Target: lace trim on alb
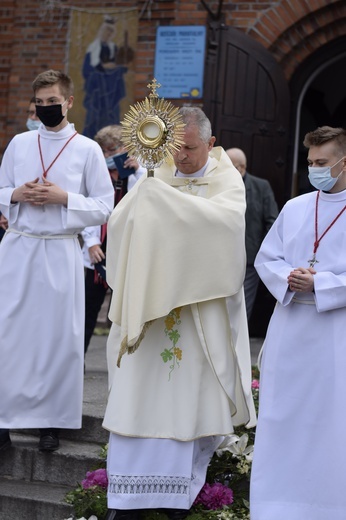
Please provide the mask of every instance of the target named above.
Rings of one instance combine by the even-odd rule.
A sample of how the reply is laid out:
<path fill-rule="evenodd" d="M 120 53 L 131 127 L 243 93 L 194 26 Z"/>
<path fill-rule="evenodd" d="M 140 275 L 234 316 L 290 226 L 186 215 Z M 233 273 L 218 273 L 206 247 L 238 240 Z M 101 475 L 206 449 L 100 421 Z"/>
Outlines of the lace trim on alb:
<path fill-rule="evenodd" d="M 170 494 L 187 495 L 189 492 L 191 479 L 186 477 L 158 476 L 130 476 L 109 475 L 108 492 L 110 493 L 123 494 Z"/>

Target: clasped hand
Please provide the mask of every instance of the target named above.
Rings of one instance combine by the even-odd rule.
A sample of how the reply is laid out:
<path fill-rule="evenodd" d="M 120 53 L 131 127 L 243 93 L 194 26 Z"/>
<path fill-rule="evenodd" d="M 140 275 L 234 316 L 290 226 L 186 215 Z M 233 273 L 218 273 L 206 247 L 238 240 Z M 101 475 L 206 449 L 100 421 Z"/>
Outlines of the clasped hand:
<path fill-rule="evenodd" d="M 289 275 L 287 279 L 288 284 L 291 291 L 296 292 L 312 292 L 314 289 L 314 280 L 313 275 L 317 273 L 312 267 L 306 268 L 299 267 L 293 270 Z"/>
<path fill-rule="evenodd" d="M 34 181 L 28 182 L 14 190 L 12 196 L 11 202 L 24 202 L 29 203 L 35 206 L 40 206 L 48 204 L 61 204 L 67 207 L 67 201 L 68 197 L 67 193 L 58 186 L 48 181 L 44 177 L 41 184 L 38 177 Z"/>

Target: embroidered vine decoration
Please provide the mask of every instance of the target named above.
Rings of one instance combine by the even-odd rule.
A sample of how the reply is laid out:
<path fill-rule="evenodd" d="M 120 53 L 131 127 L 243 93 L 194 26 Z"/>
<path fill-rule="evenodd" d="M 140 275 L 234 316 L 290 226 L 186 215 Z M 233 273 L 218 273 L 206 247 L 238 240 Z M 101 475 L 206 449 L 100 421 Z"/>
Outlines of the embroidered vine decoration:
<path fill-rule="evenodd" d="M 177 328 L 181 323 L 180 315 L 182 307 L 178 307 L 180 308 L 173 309 L 166 317 L 164 321 L 165 323 L 165 327 L 164 331 L 166 335 L 172 343 L 172 348 L 165 348 L 163 352 L 160 354 L 164 363 L 170 362 L 170 366 L 169 379 L 173 370 L 174 370 L 176 366 L 179 367 L 182 359 L 182 349 L 176 345 L 178 344 L 180 338 L 180 334 L 178 328 Z"/>

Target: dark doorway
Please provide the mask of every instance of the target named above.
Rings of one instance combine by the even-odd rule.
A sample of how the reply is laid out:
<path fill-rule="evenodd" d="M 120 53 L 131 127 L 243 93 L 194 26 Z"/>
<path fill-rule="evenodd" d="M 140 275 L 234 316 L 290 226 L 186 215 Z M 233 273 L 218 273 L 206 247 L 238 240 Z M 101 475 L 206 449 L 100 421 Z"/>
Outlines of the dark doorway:
<path fill-rule="evenodd" d="M 306 133 L 320 126 L 326 125 L 346 128 L 346 93 L 343 81 L 343 77 L 346 66 L 346 37 L 342 37 L 322 47 L 300 66 L 292 79 L 290 86 L 291 94 L 291 108 L 292 114 L 290 134 L 294 146 L 290 147 L 290 152 L 293 183 L 292 182 L 291 197 L 305 193 L 314 189 L 309 183 L 307 175 L 307 151 L 302 144 Z M 251 336 L 265 337 L 269 313 L 273 310 L 275 303 L 263 284 L 261 283 L 259 289 L 253 314 L 249 326 Z"/>
<path fill-rule="evenodd" d="M 313 190 L 308 180 L 307 173 L 307 151 L 302 143 L 306 133 L 320 126 L 346 127 L 346 94 L 343 79 L 346 63 L 346 37 L 341 37 L 322 47 L 307 59 L 297 70 L 290 83 L 295 137 L 292 167 L 293 174 L 292 197 Z"/>

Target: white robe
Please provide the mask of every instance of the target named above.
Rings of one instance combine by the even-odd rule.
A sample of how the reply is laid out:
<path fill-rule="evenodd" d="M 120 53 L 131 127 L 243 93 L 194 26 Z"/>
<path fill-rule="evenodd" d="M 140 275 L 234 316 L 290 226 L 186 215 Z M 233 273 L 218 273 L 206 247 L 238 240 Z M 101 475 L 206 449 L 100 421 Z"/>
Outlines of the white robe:
<path fill-rule="evenodd" d="M 140 181 L 114 210 L 108 224 L 107 261 L 107 281 L 113 291 L 109 317 L 113 323 L 108 343 L 108 360 L 110 392 L 104 422 L 104 427 L 116 433 L 133 436 L 170 438 L 189 440 L 209 435 L 230 433 L 233 424 L 255 423 L 251 388 L 251 362 L 242 284 L 245 271 L 244 217 L 245 207 L 245 192 L 241 177 L 221 147 L 212 151 L 206 174 L 191 185 L 191 181 L 174 177 L 175 167 L 166 165 L 155 172 L 157 177 Z M 183 308 L 184 318 L 180 326 L 183 345 L 183 359 L 170 380 L 168 366 L 162 362 L 161 352 L 172 347 L 172 342 L 165 330 L 165 320 L 168 313 L 179 306 Z M 121 342 L 128 342 L 129 350 L 148 324 L 152 323 L 147 330 L 136 352 L 122 358 L 123 368 L 116 366 Z M 208 401 L 213 402 L 218 394 L 221 413 L 215 413 L 217 420 L 197 409 L 195 419 L 185 420 L 186 415 L 198 405 L 209 410 Z M 169 407 L 163 406 L 165 393 L 168 399 L 174 399 L 171 388 L 176 386 L 179 392 L 187 393 L 176 412 Z M 162 399 L 159 421 L 154 406 L 139 402 L 140 388 L 154 393 L 157 406 Z M 205 399 L 200 398 L 199 385 L 210 370 L 210 398 L 208 393 L 209 383 L 205 385 Z M 234 302 L 234 313 L 229 324 L 225 299 L 228 295 Z M 154 375 L 155 388 L 151 386 L 150 372 Z M 187 384 L 194 387 L 193 392 L 187 392 Z M 138 413 L 128 414 L 135 407 L 139 408 Z M 141 413 L 144 405 L 147 413 Z"/>
<path fill-rule="evenodd" d="M 58 132 L 47 131 L 42 124 L 38 130 L 17 135 L 9 144 L 3 158 L 0 177 L 0 210 L 8 220 L 11 231 L 4 236 L 0 246 L 0 328 L 1 332 L 0 343 L 0 428 L 80 428 L 83 398 L 84 334 L 84 270 L 78 235 L 85 226 L 106 222 L 113 207 L 114 192 L 101 149 L 96 143 L 81 135 L 76 135 L 67 146 L 47 174 L 47 179 L 68 192 L 68 203 L 66 208 L 58 205 L 33 206 L 27 203 L 10 203 L 14 188 L 43 175 L 38 146 L 38 132 L 41 136 L 41 145 L 45 168 L 49 166 L 67 140 L 74 132 L 74 126 L 70 124 Z"/>
<path fill-rule="evenodd" d="M 345 373 L 346 361 L 345 319 L 346 295 L 346 211 L 322 239 L 317 251 L 314 280 L 314 293 L 295 293 L 288 291 L 287 276 L 294 267 L 308 267 L 313 252 L 316 191 L 293 199 L 287 203 L 265 239 L 257 256 L 255 265 L 261 278 L 278 301 L 269 325 L 264 345 L 261 373 L 260 406 L 251 479 L 251 520 L 346 520 L 346 496 L 344 492 L 346 460 L 343 437 L 346 426 L 346 416 L 344 412 L 346 397 Z M 346 191 L 335 194 L 320 193 L 318 219 L 319 237 L 346 204 Z"/>
<path fill-rule="evenodd" d="M 217 445 L 217 437 L 232 433 L 234 424 L 254 424 L 255 416 L 251 393 L 251 363 L 242 283 L 245 269 L 244 223 L 245 201 L 244 187 L 239 173 L 235 170 L 224 151 L 218 148 L 213 150 L 204 177 L 192 179 L 175 179 L 173 165 L 160 168 L 153 179 L 146 179 L 136 186 L 115 209 L 108 224 L 107 281 L 114 290 L 109 317 L 113 322 L 107 345 L 110 392 L 103 426 L 111 432 L 108 461 L 109 481 L 109 505 L 114 508 L 179 507 L 188 509 L 203 484 L 208 463 Z M 135 352 L 122 358 L 120 368 L 117 364 L 121 342 L 126 340 L 130 351 L 148 322 L 152 322 Z M 163 491 L 146 491 L 147 476 L 160 479 Z M 169 491 L 171 480 L 177 478 L 187 482 L 184 493 Z M 229 295 L 233 302 L 234 310 L 230 325 L 225 299 Z M 165 451 L 166 457 L 154 462 L 153 454 Z M 168 318 L 167 314 L 177 307 L 182 307 Z M 128 482 L 131 486 L 132 497 L 128 498 Z"/>

